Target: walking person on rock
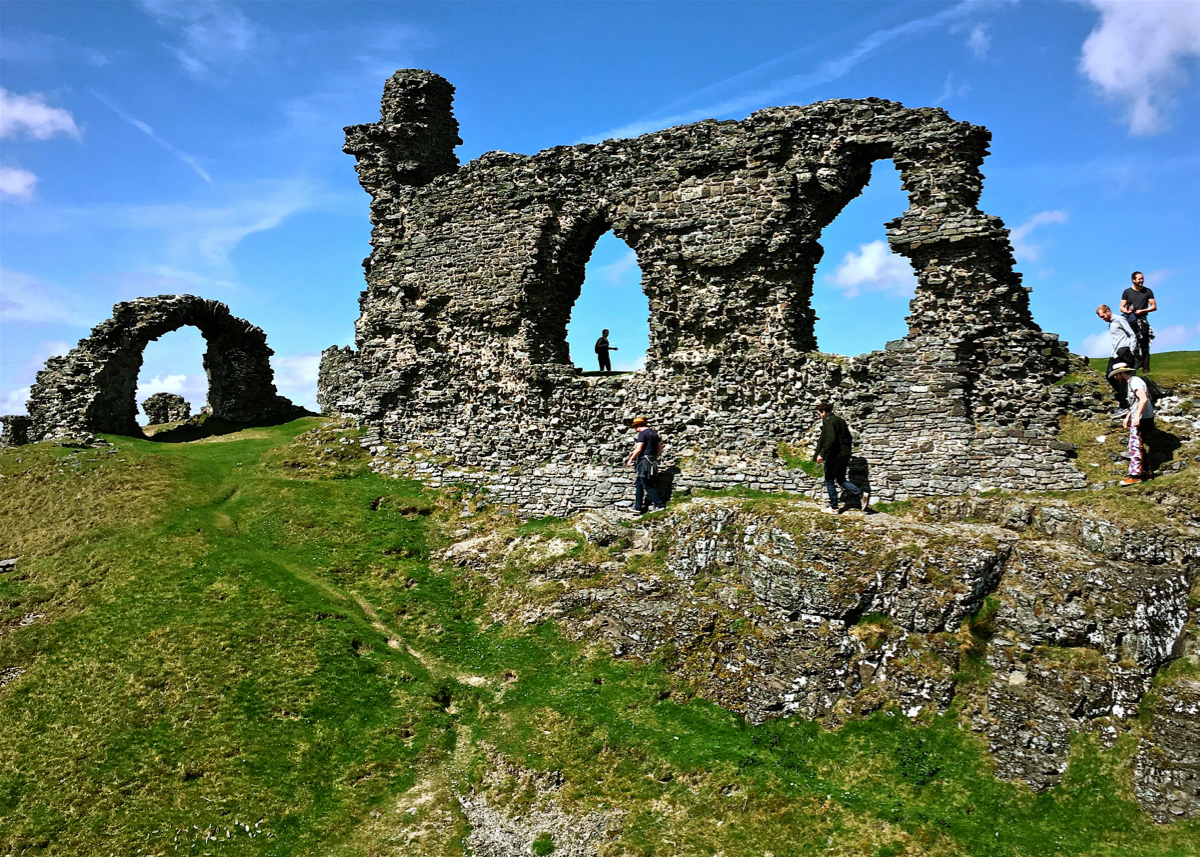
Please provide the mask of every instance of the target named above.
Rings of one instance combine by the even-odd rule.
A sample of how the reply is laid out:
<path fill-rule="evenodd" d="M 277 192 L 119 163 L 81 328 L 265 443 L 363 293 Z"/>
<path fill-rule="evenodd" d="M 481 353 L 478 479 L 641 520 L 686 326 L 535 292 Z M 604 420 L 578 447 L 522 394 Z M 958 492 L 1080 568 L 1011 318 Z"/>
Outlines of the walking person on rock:
<path fill-rule="evenodd" d="M 847 423 L 839 416 L 832 413 L 832 404 L 820 400 L 815 407 L 822 421 L 821 433 L 814 451 L 814 462 L 824 463 L 824 483 L 829 499 L 829 505 L 821 510 L 826 513 L 839 515 L 838 488 L 844 489 L 857 499 L 864 514 L 868 511 L 870 494 L 846 479 L 853 441 Z"/>
<path fill-rule="evenodd" d="M 1129 476 L 1120 482 L 1120 486 L 1130 486 L 1152 478 L 1152 469 L 1148 460 L 1148 442 L 1155 433 L 1154 408 L 1145 379 L 1135 375 L 1133 366 L 1117 362 L 1109 376 L 1116 376 L 1128 386 L 1130 409 L 1122 424 L 1130 431 L 1128 444 L 1129 460 Z"/>
<path fill-rule="evenodd" d="M 1138 347 L 1136 334 L 1124 317 L 1114 315 L 1108 305 L 1102 304 L 1096 310 L 1097 316 L 1108 324 L 1111 338 L 1111 354 L 1106 367 L 1106 375 L 1118 404 L 1118 411 L 1111 416 L 1114 420 L 1127 414 L 1131 403 L 1127 397 L 1127 384 L 1113 374 L 1113 368 L 1119 363 L 1136 368 L 1138 364 L 1133 353 Z"/>

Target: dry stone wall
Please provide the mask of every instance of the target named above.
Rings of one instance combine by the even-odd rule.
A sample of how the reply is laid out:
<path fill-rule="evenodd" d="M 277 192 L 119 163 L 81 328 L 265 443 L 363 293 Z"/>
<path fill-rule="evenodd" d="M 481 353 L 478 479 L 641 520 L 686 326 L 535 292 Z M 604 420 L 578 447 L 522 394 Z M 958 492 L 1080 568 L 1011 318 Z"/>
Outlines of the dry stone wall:
<path fill-rule="evenodd" d="M 165 392 L 160 392 L 146 398 L 142 403 L 142 410 L 146 415 L 150 424 L 157 425 L 186 420 L 191 417 L 191 405 L 179 395 Z"/>
<path fill-rule="evenodd" d="M 1065 489 L 1084 484 L 1055 432 L 1068 393 L 1054 384 L 1069 371 L 1067 345 L 1035 324 L 1003 222 L 977 209 L 990 133 L 932 108 L 911 109 L 876 98 L 761 110 L 743 121 L 706 121 L 624 140 L 549 149 L 531 157 L 493 151 L 460 168 L 453 151 L 458 140 L 450 83 L 427 71 L 404 70 L 386 81 L 380 122 L 346 128 L 346 146 L 371 197 L 373 232 L 355 348 L 330 348 L 323 356 L 318 392 L 324 410 L 358 420 L 384 469 L 483 485 L 529 514 L 560 514 L 629 497 L 629 473 L 621 468 L 633 415 L 647 415 L 667 439 L 673 490 L 734 486 L 812 492 L 813 479 L 786 466 L 777 453 L 780 442 L 806 442 L 818 398 L 830 398 L 857 431 L 858 478 L 869 482 L 877 497 L 892 499 L 984 489 Z M 821 231 L 866 185 L 874 161 L 891 158 L 900 170 L 910 208 L 886 226 L 890 245 L 912 263 L 918 282 L 905 338 L 850 360 L 818 352 L 811 299 Z M 650 341 L 645 370 L 622 376 L 580 377 L 569 359 L 565 332 L 595 241 L 610 229 L 636 252 L 650 309 Z"/>
<path fill-rule="evenodd" d="M 25 435 L 27 442 L 81 437 L 97 432 L 134 435 L 142 433 L 136 421 L 136 385 L 146 344 L 183 326 L 197 326 L 208 344 L 203 361 L 209 384 L 208 401 L 213 415 L 233 422 L 248 423 L 283 418 L 300 410 L 276 391 L 270 359 L 272 353 L 263 330 L 231 314 L 226 304 L 189 295 L 166 295 L 115 304 L 112 317 L 99 325 L 68 354 L 50 358 L 31 389 Z"/>

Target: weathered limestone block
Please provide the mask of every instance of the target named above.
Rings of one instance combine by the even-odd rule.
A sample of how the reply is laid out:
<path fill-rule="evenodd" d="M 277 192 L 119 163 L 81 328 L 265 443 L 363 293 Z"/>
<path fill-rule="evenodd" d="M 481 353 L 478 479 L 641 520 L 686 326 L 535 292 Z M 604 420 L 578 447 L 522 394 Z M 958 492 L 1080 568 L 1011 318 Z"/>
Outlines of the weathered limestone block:
<path fill-rule="evenodd" d="M 386 82 L 380 122 L 347 127 L 346 152 L 355 155 L 361 182 L 372 198 L 372 248 L 354 348 L 329 348 L 322 357 L 318 398 L 323 409 L 354 419 L 366 428 L 366 443 L 377 450 L 418 445 L 427 455 L 420 478 L 474 481 L 527 514 L 561 514 L 614 502 L 630 417 L 649 414 L 680 461 L 671 489 L 748 485 L 768 491 L 816 491 L 811 479 L 784 466 L 775 453 L 780 442 L 796 443 L 814 422 L 813 402 L 830 398 L 858 432 L 859 479 L 883 500 L 985 489 L 1064 489 L 1084 485 L 1057 436 L 1057 418 L 1072 407 L 1072 392 L 1054 385 L 1070 368 L 1066 344 L 1034 323 L 1003 222 L 977 209 L 990 133 L 931 108 L 912 109 L 877 99 L 767 108 L 740 122 L 707 121 L 598 145 L 559 146 L 531 156 L 492 152 L 459 167 L 451 84 L 427 71 L 401 70 Z M 910 207 L 887 225 L 889 242 L 913 264 L 918 283 L 905 338 L 883 350 L 848 360 L 818 353 L 811 300 L 821 232 L 868 182 L 873 161 L 890 158 L 900 170 Z M 645 370 L 622 377 L 579 378 L 568 354 L 566 328 L 593 246 L 610 229 L 635 251 L 650 309 L 650 341 Z M 589 478 L 547 483 L 547 460 Z"/>
<path fill-rule="evenodd" d="M 68 354 L 50 358 L 38 374 L 27 405 L 30 417 L 29 440 L 35 441 L 73 437 L 98 432 L 138 435 L 136 393 L 137 378 L 146 344 L 187 324 L 199 328 L 208 345 L 203 361 L 209 384 L 208 401 L 212 415 L 240 424 L 281 418 L 301 412 L 289 400 L 277 395 L 265 332 L 232 314 L 223 303 L 188 295 L 167 295 L 115 304 L 112 317 L 99 325 Z"/>
<path fill-rule="evenodd" d="M 142 402 L 142 409 L 151 425 L 160 425 L 171 422 L 183 421 L 189 419 L 191 415 L 191 405 L 182 397 L 176 394 L 161 392 L 149 397 Z"/>
<path fill-rule="evenodd" d="M 1200 813 L 1200 681 L 1192 677 L 1167 682 L 1158 688 L 1148 727 L 1149 735 L 1139 742 L 1135 771 L 1135 792 L 1141 805 L 1161 824 L 1183 817 L 1193 817 Z"/>

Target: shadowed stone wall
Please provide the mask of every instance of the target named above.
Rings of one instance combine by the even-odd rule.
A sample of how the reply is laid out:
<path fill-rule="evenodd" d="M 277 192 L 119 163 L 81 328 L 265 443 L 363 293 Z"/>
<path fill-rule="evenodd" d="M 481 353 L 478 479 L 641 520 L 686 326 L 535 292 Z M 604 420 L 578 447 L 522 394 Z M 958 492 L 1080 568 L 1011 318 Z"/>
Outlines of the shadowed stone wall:
<path fill-rule="evenodd" d="M 1066 393 L 1053 386 L 1070 365 L 1066 345 L 1034 323 L 1003 222 L 977 209 L 990 133 L 932 108 L 911 109 L 878 98 L 765 109 L 740 122 L 707 121 L 624 140 L 549 149 L 531 157 L 493 151 L 460 168 L 452 151 L 458 140 L 448 81 L 427 71 L 405 70 L 386 81 L 380 122 L 346 128 L 346 152 L 356 155 L 361 184 L 371 194 L 372 242 L 354 348 L 326 350 L 318 390 L 322 407 L 364 424 L 379 467 L 486 485 L 500 498 L 536 515 L 602 505 L 628 495 L 630 476 L 620 466 L 632 416 L 645 413 L 667 438 L 675 488 L 739 486 L 811 492 L 814 480 L 786 467 L 776 452 L 779 442 L 807 442 L 818 398 L 830 397 L 858 434 L 856 466 L 880 498 L 900 498 L 983 488 L 1040 489 L 1080 487 L 1083 481 L 1055 436 Z M 891 159 L 900 170 L 910 208 L 887 225 L 889 243 L 914 266 L 918 281 L 905 338 L 851 360 L 817 352 L 811 299 L 821 231 L 866 186 L 874 160 Z M 567 358 L 566 328 L 595 242 L 610 229 L 636 252 L 650 309 L 650 341 L 645 371 L 614 377 L 578 377 Z"/>
<path fill-rule="evenodd" d="M 67 355 L 50 358 L 37 376 L 27 406 L 29 415 L 28 442 L 75 437 L 96 432 L 139 435 L 135 391 L 146 344 L 167 333 L 187 325 L 198 327 L 208 344 L 203 361 L 209 384 L 208 402 L 214 416 L 244 424 L 286 416 L 298 410 L 289 400 L 277 395 L 265 333 L 259 328 L 231 314 L 226 304 L 185 294 L 139 299 L 114 305 L 112 318 L 100 324 Z"/>
<path fill-rule="evenodd" d="M 172 422 L 188 420 L 191 415 L 191 404 L 177 394 L 160 392 L 146 398 L 142 403 L 142 411 L 147 417 L 149 423 L 153 425 L 160 425 Z"/>

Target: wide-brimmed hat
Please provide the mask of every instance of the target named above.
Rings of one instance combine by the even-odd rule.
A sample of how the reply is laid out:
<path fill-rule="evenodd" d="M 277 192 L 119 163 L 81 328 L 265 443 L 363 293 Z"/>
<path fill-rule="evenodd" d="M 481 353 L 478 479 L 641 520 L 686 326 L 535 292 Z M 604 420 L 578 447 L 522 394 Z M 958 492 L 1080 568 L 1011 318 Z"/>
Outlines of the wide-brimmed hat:
<path fill-rule="evenodd" d="M 1135 368 L 1130 366 L 1123 362 L 1117 362 L 1108 373 L 1107 377 L 1111 378 L 1120 373 L 1127 372 L 1132 373 L 1136 372 Z"/>
<path fill-rule="evenodd" d="M 631 424 L 631 427 L 637 427 L 641 426 L 648 425 L 647 418 L 639 416 L 634 418 Z"/>

